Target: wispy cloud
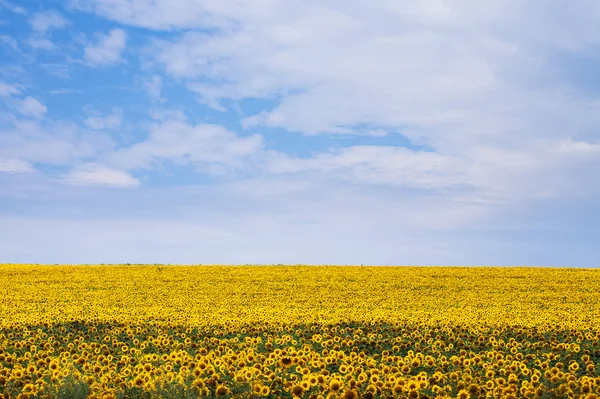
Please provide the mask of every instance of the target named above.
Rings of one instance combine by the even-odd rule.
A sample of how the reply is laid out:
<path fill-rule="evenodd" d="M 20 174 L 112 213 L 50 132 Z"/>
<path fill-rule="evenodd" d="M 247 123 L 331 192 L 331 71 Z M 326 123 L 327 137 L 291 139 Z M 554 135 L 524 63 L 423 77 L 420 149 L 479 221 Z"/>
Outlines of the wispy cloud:
<path fill-rule="evenodd" d="M 23 7 L 16 5 L 11 2 L 7 0 L 0 0 L 0 7 L 2 7 L 16 14 L 24 15 L 27 14 L 27 9 Z"/>
<path fill-rule="evenodd" d="M 327 153 L 322 153 L 310 158 L 293 158 L 280 154 L 271 157 L 268 167 L 274 173 L 295 173 L 312 170 L 327 173 L 340 173 L 343 178 L 361 182 L 396 185 L 408 187 L 427 188 L 438 188 L 469 184 L 465 171 L 469 166 L 462 159 L 445 156 L 432 152 L 414 151 L 401 147 L 371 146 L 353 146 Z"/>
<path fill-rule="evenodd" d="M 85 164 L 78 166 L 73 170 L 63 176 L 61 180 L 66 184 L 74 185 L 89 186 L 123 187 L 128 188 L 139 186 L 140 181 L 125 172 L 108 168 L 100 165 L 92 164 Z"/>
<path fill-rule="evenodd" d="M 50 31 L 58 29 L 64 29 L 71 23 L 57 11 L 53 10 L 40 12 L 36 13 L 28 20 L 33 32 L 31 36 L 27 39 L 27 44 L 34 49 L 38 49 L 51 50 L 55 48 L 55 44 L 50 40 L 49 35 Z"/>
<path fill-rule="evenodd" d="M 32 97 L 27 96 L 21 103 L 19 108 L 21 113 L 27 116 L 31 116 L 37 118 L 42 117 L 47 111 L 47 107 L 38 100 Z"/>
<path fill-rule="evenodd" d="M 4 82 L 0 81 L 0 97 L 5 97 L 13 95 L 18 95 L 22 92 L 21 91 L 17 86 L 8 84 Z"/>
<path fill-rule="evenodd" d="M 88 45 L 84 50 L 84 58 L 89 63 L 96 66 L 109 66 L 117 64 L 121 60 L 121 55 L 126 46 L 126 35 L 124 30 L 120 29 L 112 29 L 107 35 L 101 34 L 98 35 L 96 43 Z"/>
<path fill-rule="evenodd" d="M 246 158 L 259 154 L 263 147 L 263 141 L 261 136 L 257 135 L 242 137 L 218 125 L 204 124 L 193 125 L 183 120 L 169 119 L 150 127 L 150 135 L 147 140 L 118 150 L 108 157 L 109 163 L 117 167 L 127 169 L 151 169 L 165 162 L 173 163 L 177 165 L 192 165 L 197 167 L 205 173 L 218 173 L 237 170 L 248 166 Z"/>
<path fill-rule="evenodd" d="M 56 95 L 77 94 L 83 93 L 83 91 L 78 89 L 69 89 L 66 88 L 62 89 L 57 89 L 51 90 L 50 89 L 49 94 Z"/>
<path fill-rule="evenodd" d="M 73 2 L 75 7 L 83 11 L 94 12 L 125 24 L 164 30 L 207 27 L 224 27 L 229 26 L 233 23 L 228 16 L 224 15 L 224 11 L 245 15 L 268 13 L 271 6 L 276 5 L 277 1 L 262 0 L 258 3 L 245 0 L 234 0 L 217 4 L 194 0 L 160 0 L 149 2 L 145 0 L 125 0 L 121 1 L 103 0 L 78 0 Z"/>
<path fill-rule="evenodd" d="M 38 12 L 32 15 L 32 16 L 29 20 L 30 25 L 34 31 L 40 34 L 44 34 L 53 29 L 59 29 L 67 27 L 69 25 L 69 21 L 65 18 L 58 12 L 54 10 L 43 12 Z"/>
<path fill-rule="evenodd" d="M 153 99 L 161 102 L 165 100 L 162 98 L 163 78 L 159 75 L 153 75 L 144 82 L 144 86 L 149 96 Z"/>
<path fill-rule="evenodd" d="M 71 76 L 71 68 L 69 64 L 65 63 L 43 63 L 38 66 L 48 74 L 55 77 L 62 79 L 69 79 Z"/>
<path fill-rule="evenodd" d="M 101 132 L 90 133 L 73 122 L 55 122 L 44 119 L 28 119 L 12 118 L 10 126 L 0 128 L 0 157 L 17 158 L 32 164 L 47 165 L 63 165 L 67 166 L 76 164 L 86 159 L 95 158 L 114 148 L 114 143 L 110 138 Z"/>
<path fill-rule="evenodd" d="M 123 111 L 119 108 L 114 107 L 109 114 L 104 114 L 92 108 L 89 112 L 93 114 L 83 120 L 84 124 L 88 127 L 95 130 L 115 129 L 121 126 L 123 118 Z"/>
<path fill-rule="evenodd" d="M 20 173 L 29 172 L 33 171 L 33 167 L 28 163 L 17 159 L 5 158 L 0 157 L 0 172 L 9 173 Z"/>
<path fill-rule="evenodd" d="M 7 35 L 0 35 L 0 43 L 1 43 L 10 48 L 14 51 L 18 53 L 21 53 L 17 40 Z"/>

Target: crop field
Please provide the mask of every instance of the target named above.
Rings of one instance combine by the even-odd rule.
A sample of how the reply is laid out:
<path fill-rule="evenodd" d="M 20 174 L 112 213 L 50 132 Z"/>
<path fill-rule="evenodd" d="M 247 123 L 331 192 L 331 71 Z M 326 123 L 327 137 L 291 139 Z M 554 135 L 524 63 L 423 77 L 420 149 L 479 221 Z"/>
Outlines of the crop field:
<path fill-rule="evenodd" d="M 600 394 L 600 272 L 590 269 L 397 267 L 269 266 L 110 266 L 0 265 L 0 391 L 4 398 L 264 398 L 598 398 Z"/>

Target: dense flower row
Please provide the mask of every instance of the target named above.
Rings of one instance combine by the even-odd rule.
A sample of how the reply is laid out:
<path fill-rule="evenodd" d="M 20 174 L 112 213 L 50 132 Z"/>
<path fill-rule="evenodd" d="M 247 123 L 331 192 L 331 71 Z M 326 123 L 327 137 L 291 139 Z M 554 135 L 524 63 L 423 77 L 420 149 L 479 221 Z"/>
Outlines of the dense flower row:
<path fill-rule="evenodd" d="M 593 270 L 458 268 L 225 267 L 99 266 L 94 267 L 2 265 L 0 271 L 0 376 L 0 391 L 5 398 L 35 398 L 76 397 L 64 390 L 79 388 L 83 398 L 185 398 L 208 397 L 239 398 L 552 398 L 600 398 L 600 274 Z"/>

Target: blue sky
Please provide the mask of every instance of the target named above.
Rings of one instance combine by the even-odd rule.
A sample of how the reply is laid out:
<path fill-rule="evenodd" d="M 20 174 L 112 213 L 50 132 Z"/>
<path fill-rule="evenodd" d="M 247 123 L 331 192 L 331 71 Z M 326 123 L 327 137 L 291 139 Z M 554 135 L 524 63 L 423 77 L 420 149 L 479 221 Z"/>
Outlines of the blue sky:
<path fill-rule="evenodd" d="M 534 0 L 445 1 L 231 0 L 75 0 L 29 1 L 0 0 L 0 261 L 52 263 L 290 263 L 331 264 L 600 266 L 600 35 L 600 3 L 584 0 L 565 2 Z"/>

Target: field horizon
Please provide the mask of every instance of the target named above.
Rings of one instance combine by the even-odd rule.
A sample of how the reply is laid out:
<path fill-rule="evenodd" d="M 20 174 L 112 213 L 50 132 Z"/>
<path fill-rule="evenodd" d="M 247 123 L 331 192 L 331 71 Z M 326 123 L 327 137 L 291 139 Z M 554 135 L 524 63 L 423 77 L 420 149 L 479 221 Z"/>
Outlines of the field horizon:
<path fill-rule="evenodd" d="M 149 267 L 156 266 L 191 267 L 297 267 L 389 267 L 412 268 L 502 268 L 510 269 L 529 268 L 558 269 L 600 270 L 600 268 L 593 266 L 586 267 L 582 266 L 550 265 L 488 265 L 484 264 L 480 265 L 446 265 L 392 264 L 335 264 L 303 263 L 130 263 L 126 262 L 122 263 L 40 263 L 27 263 L 15 262 L 13 263 L 0 263 L 0 265 L 13 266 L 59 266 L 66 267 L 127 266 Z"/>

